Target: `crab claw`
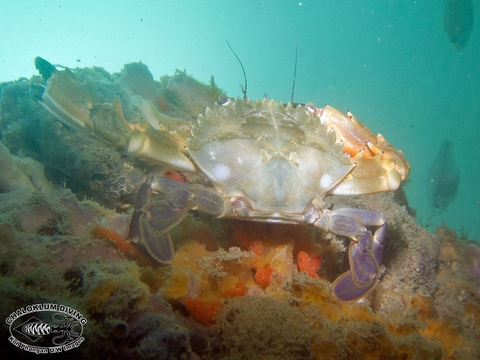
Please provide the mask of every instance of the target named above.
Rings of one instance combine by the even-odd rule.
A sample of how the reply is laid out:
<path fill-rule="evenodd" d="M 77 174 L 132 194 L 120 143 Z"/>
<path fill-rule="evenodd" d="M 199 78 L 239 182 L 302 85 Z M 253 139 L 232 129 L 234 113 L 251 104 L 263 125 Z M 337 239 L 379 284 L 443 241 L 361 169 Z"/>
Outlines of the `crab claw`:
<path fill-rule="evenodd" d="M 402 151 L 396 149 L 380 134 L 376 135 L 350 112 L 344 114 L 327 104 L 323 109 L 314 108 L 314 112 L 320 117 L 321 122 L 325 124 L 329 130 L 335 131 L 336 141 L 343 144 L 344 152 L 349 155 L 351 161 L 355 168 L 332 192 L 333 194 L 346 195 L 354 195 L 396 190 L 409 175 L 410 167 Z"/>

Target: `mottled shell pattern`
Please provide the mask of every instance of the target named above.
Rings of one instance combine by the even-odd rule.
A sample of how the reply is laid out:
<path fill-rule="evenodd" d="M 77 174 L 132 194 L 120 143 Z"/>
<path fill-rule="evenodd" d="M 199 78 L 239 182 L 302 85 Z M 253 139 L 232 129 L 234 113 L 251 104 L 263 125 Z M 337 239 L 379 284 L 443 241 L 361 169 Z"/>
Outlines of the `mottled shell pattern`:
<path fill-rule="evenodd" d="M 188 152 L 196 164 L 225 196 L 244 196 L 250 201 L 255 209 L 266 211 L 277 210 L 295 213 L 300 212 L 315 198 L 321 199 L 325 194 L 339 183 L 354 167 L 343 150 L 343 145 L 336 142 L 335 131 L 330 131 L 308 107 L 287 105 L 265 99 L 256 101 L 230 100 L 223 104 L 216 104 L 209 108 L 193 122 L 191 129 L 192 136 L 188 139 Z"/>

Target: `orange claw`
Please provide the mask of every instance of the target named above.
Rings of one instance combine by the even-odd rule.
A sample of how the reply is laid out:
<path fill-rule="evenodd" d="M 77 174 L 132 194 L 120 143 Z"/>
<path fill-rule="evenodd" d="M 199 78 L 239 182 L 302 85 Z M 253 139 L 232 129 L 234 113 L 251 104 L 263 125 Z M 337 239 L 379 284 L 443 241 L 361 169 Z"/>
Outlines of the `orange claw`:
<path fill-rule="evenodd" d="M 328 130 L 334 130 L 337 141 L 341 141 L 344 146 L 344 151 L 352 157 L 354 157 L 361 153 L 363 159 L 371 159 L 379 155 L 382 160 L 387 160 L 392 161 L 395 169 L 400 175 L 404 182 L 409 175 L 410 167 L 402 151 L 397 150 L 389 143 L 385 139 L 381 134 L 376 135 L 366 126 L 361 122 L 351 113 L 344 114 L 333 107 L 326 105 L 321 109 L 313 107 L 314 113 L 321 118 L 321 122 L 326 124 Z"/>
<path fill-rule="evenodd" d="M 297 261 L 300 272 L 305 271 L 307 275 L 313 278 L 319 278 L 317 273 L 321 266 L 321 255 L 311 257 L 304 251 L 299 251 L 297 257 Z"/>
<path fill-rule="evenodd" d="M 191 317 L 200 323 L 206 325 L 212 325 L 215 321 L 215 317 L 219 311 L 221 307 L 221 302 L 217 300 L 203 300 L 196 298 L 186 297 L 184 304 Z"/>
<path fill-rule="evenodd" d="M 341 140 L 344 145 L 345 152 L 349 153 L 352 157 L 357 155 L 361 151 L 363 151 L 363 158 L 369 159 L 378 154 L 378 149 L 372 150 L 368 144 L 377 144 L 377 138 L 372 131 L 357 119 L 353 114 L 349 112 L 345 115 L 333 107 L 326 105 L 323 109 L 319 109 L 319 113 L 323 123 L 326 123 L 328 129 L 334 129 L 337 139 Z"/>

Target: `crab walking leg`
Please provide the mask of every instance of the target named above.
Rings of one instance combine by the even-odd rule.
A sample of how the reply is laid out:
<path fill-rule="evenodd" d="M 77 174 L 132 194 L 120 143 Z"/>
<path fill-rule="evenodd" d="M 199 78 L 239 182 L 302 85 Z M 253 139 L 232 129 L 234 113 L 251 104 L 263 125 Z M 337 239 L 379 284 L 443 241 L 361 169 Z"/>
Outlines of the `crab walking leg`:
<path fill-rule="evenodd" d="M 347 236 L 351 237 L 352 241 L 349 247 L 349 259 L 354 283 L 358 286 L 365 286 L 374 282 L 378 273 L 378 268 L 381 263 L 383 252 L 383 242 L 386 230 L 385 220 L 381 213 L 374 211 L 350 208 L 342 208 L 334 211 L 333 217 L 334 221 L 340 217 L 344 216 L 350 219 L 353 223 L 358 224 L 355 228 L 363 232 L 362 236 L 357 237 L 354 232 Z M 373 237 L 371 232 L 364 227 L 366 226 L 379 226 Z M 336 230 L 346 230 L 340 228 Z"/>
<path fill-rule="evenodd" d="M 335 294 L 339 299 L 347 301 L 356 299 L 364 295 L 373 288 L 376 283 L 383 253 L 383 242 L 386 232 L 385 220 L 381 213 L 374 211 L 356 209 L 344 208 L 332 211 L 324 212 L 320 218 L 315 222 L 315 225 L 340 235 L 346 236 L 351 238 L 351 242 L 349 246 L 349 256 L 350 270 L 343 274 L 335 280 L 333 286 Z M 365 226 L 379 226 L 373 235 Z"/>
<path fill-rule="evenodd" d="M 138 240 L 140 236 L 140 218 L 143 214 L 143 207 L 147 204 L 150 192 L 151 181 L 145 181 L 140 187 L 137 193 L 134 208 L 134 212 L 131 219 L 130 224 L 129 233 L 128 238 L 134 240 Z"/>
<path fill-rule="evenodd" d="M 214 189 L 195 184 L 190 185 L 170 179 L 162 177 L 157 177 L 152 184 L 152 189 L 158 193 L 163 194 L 167 199 L 169 204 L 174 208 L 180 208 L 198 210 L 206 214 L 217 216 L 221 214 L 224 208 L 224 200 L 218 195 Z"/>
<path fill-rule="evenodd" d="M 373 236 L 373 247 L 370 254 L 363 256 L 358 256 L 357 252 L 359 247 L 353 241 L 349 248 L 349 258 L 351 269 L 338 277 L 333 284 L 333 290 L 338 299 L 345 301 L 351 301 L 360 298 L 373 289 L 377 282 L 378 272 L 378 267 L 382 260 L 383 250 L 383 242 L 385 235 L 385 225 L 377 230 Z M 359 283 L 359 278 L 367 279 L 370 278 L 371 282 Z"/>
<path fill-rule="evenodd" d="M 132 217 L 130 228 L 130 237 L 140 239 L 140 242 L 154 259 L 161 264 L 169 264 L 173 258 L 174 250 L 169 231 L 182 221 L 189 210 L 194 209 L 213 215 L 220 215 L 224 206 L 223 200 L 212 190 L 198 185 L 189 185 L 170 179 L 160 177 L 152 181 L 147 181 L 141 186 L 137 196 L 134 213 Z"/>
<path fill-rule="evenodd" d="M 349 247 L 349 261 L 353 279 L 354 282 L 357 287 L 367 286 L 375 282 L 378 272 L 379 266 L 372 251 L 373 245 L 373 237 L 370 231 L 366 230 L 363 236 L 357 241 L 351 241 Z"/>

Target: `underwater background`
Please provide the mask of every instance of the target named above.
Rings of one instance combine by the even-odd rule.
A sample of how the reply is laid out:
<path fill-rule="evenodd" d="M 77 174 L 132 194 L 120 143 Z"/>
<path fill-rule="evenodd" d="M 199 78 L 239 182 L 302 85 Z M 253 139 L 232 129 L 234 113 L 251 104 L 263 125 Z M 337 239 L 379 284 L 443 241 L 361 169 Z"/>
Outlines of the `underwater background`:
<path fill-rule="evenodd" d="M 443 223 L 474 240 L 480 240 L 480 197 L 478 187 L 480 171 L 479 121 L 480 117 L 480 37 L 477 18 L 480 8 L 480 1 L 452 0 L 316 1 L 213 1 L 34 1 L 21 0 L 0 3 L 0 82 L 35 75 L 33 60 L 37 55 L 69 67 L 101 66 L 110 72 L 118 72 L 126 62 L 140 61 L 148 65 L 155 78 L 181 68 L 205 83 L 213 75 L 217 84 L 231 96 L 241 96 L 242 70 L 225 40 L 229 41 L 243 63 L 248 81 L 247 95 L 254 99 L 267 96 L 287 103 L 291 98 L 296 46 L 298 50 L 294 102 L 313 102 L 320 107 L 327 103 L 343 111 L 349 110 L 376 133 L 381 133 L 398 149 L 402 149 L 411 165 L 411 174 L 405 187 L 410 207 L 416 211 L 417 220 L 431 230 Z"/>

